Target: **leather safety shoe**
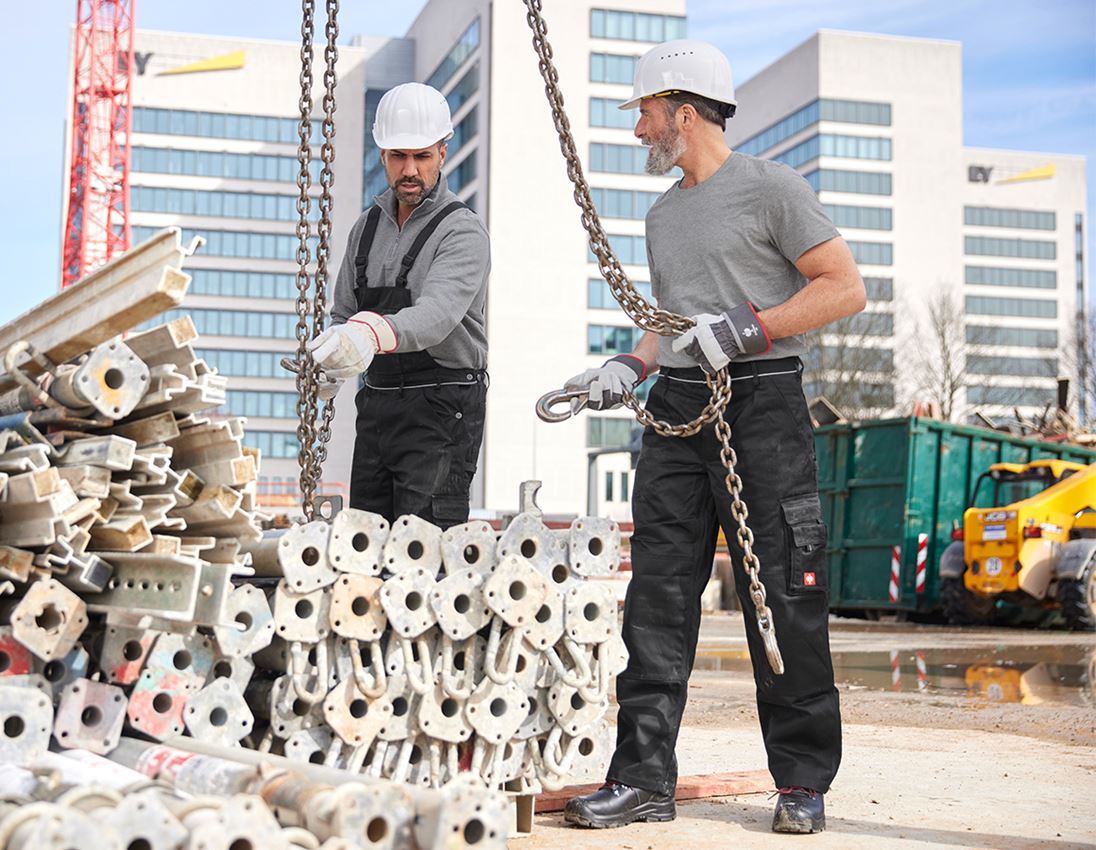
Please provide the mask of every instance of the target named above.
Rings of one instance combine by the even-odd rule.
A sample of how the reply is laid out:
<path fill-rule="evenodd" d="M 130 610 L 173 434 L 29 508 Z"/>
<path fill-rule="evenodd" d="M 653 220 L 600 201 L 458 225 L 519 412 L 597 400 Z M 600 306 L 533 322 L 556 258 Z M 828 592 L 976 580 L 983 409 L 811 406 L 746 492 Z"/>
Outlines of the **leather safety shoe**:
<path fill-rule="evenodd" d="M 824 795 L 812 789 L 797 787 L 779 788 L 772 826 L 772 831 L 780 833 L 816 833 L 825 830 Z"/>
<path fill-rule="evenodd" d="M 564 816 L 566 822 L 586 828 L 611 828 L 620 827 L 639 821 L 665 822 L 675 820 L 676 814 L 674 797 L 609 781 L 594 793 L 569 800 L 566 806 Z"/>

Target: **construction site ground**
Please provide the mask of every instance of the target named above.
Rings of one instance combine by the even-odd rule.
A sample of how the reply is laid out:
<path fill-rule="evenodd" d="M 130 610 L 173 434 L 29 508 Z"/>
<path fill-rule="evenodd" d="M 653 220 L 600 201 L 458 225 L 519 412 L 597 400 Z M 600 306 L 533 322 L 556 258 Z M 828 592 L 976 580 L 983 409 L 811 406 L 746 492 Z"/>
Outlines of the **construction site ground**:
<path fill-rule="evenodd" d="M 613 830 L 579 830 L 565 825 L 561 813 L 536 814 L 532 835 L 510 840 L 512 850 L 607 850 L 705 850 L 717 848 L 793 848 L 817 850 L 868 848 L 982 848 L 1004 850 L 1096 848 L 1096 635 L 997 628 L 967 629 L 831 618 L 831 640 L 844 724 L 844 754 L 840 771 L 827 799 L 827 832 L 810 836 L 775 835 L 769 831 L 773 802 L 765 792 L 679 802 L 676 822 L 635 825 Z M 678 750 L 681 776 L 764 770 L 766 763 L 754 706 L 754 688 L 738 613 L 722 612 L 706 616 Z"/>

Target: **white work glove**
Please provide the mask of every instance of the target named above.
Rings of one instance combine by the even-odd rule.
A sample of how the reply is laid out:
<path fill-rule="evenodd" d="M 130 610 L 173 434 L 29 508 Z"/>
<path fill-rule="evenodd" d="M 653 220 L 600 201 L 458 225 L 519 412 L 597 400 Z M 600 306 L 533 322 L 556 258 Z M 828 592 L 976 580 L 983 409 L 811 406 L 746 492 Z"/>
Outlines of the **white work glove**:
<path fill-rule="evenodd" d="M 336 379 L 325 377 L 322 372 L 317 382 L 317 395 L 320 400 L 327 401 L 335 398 L 344 382 L 344 379 Z"/>
<path fill-rule="evenodd" d="M 633 355 L 617 355 L 604 363 L 601 367 L 589 369 L 567 381 L 563 388 L 567 390 L 587 390 L 588 394 L 587 408 L 596 410 L 611 409 L 622 405 L 624 391 L 630 391 L 646 377 L 646 367 L 641 359 Z"/>
<path fill-rule="evenodd" d="M 730 361 L 741 355 L 761 354 L 769 350 L 771 343 L 768 333 L 751 304 L 745 303 L 721 314 L 701 314 L 691 317 L 696 324 L 672 342 L 672 350 L 678 353 L 683 352 L 694 359 L 706 373 L 714 373 L 727 366 Z"/>
<path fill-rule="evenodd" d="M 375 354 L 391 352 L 396 348 L 397 340 L 391 325 L 381 315 L 371 312 L 359 312 L 350 317 L 346 323 L 332 326 L 328 328 L 307 344 L 314 361 L 326 374 L 329 379 L 343 379 L 355 377 L 368 368 Z"/>

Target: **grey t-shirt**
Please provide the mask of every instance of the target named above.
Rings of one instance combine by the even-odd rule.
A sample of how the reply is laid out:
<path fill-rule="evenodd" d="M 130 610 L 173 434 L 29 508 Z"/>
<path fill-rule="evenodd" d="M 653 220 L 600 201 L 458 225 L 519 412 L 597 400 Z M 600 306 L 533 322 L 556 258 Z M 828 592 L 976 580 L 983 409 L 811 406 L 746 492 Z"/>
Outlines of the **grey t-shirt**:
<path fill-rule="evenodd" d="M 657 200 L 646 216 L 646 235 L 653 296 L 661 308 L 687 317 L 701 313 L 719 313 L 749 300 L 759 311 L 785 302 L 807 283 L 793 263 L 808 250 L 839 235 L 807 182 L 789 166 L 733 152 L 715 174 L 692 188 L 683 189 L 678 181 Z M 770 351 L 754 359 L 768 359 L 805 354 L 806 346 L 802 336 L 774 340 Z M 698 364 L 686 354 L 672 352 L 672 337 L 661 337 L 658 359 L 660 367 L 692 367 Z"/>

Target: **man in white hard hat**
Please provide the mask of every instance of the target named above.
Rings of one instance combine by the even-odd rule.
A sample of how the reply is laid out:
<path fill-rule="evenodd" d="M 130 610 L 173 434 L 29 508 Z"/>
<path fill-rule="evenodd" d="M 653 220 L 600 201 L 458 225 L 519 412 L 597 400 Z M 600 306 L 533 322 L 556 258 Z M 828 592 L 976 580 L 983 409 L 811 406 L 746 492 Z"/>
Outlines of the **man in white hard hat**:
<path fill-rule="evenodd" d="M 678 424 L 697 418 L 710 397 L 704 374 L 728 366 L 734 393 L 726 413 L 764 587 L 786 669 L 782 676 L 771 672 L 757 627 L 714 425 L 690 438 L 660 437 L 649 427 L 643 437 L 633 494 L 632 575 L 625 602 L 623 634 L 631 658 L 617 682 L 618 737 L 606 784 L 596 793 L 568 801 L 566 820 L 586 827 L 614 827 L 637 821 L 663 821 L 675 818 L 676 744 L 697 644 L 701 594 L 709 579 L 720 525 L 731 547 L 757 691 L 758 712 L 770 769 L 779 792 L 772 828 L 779 832 L 818 832 L 825 826 L 823 798 L 841 762 L 841 726 L 827 631 L 826 533 L 818 495 L 812 432 L 801 384 L 803 333 L 864 309 L 865 289 L 851 254 L 806 182 L 788 166 L 732 152 L 724 141 L 725 121 L 736 109 L 729 62 L 717 48 L 703 42 L 681 39 L 656 46 L 636 63 L 633 98 L 620 108 L 640 108 L 635 134 L 650 148 L 646 170 L 659 175 L 678 165 L 685 175 L 659 198 L 646 216 L 646 234 L 653 297 L 661 308 L 694 318 L 695 327 L 675 338 L 645 333 L 632 354 L 618 356 L 567 381 L 568 388 L 588 388 L 590 408 L 609 409 L 651 372 L 661 373 L 648 395 L 647 408 L 656 418 Z"/>
<path fill-rule="evenodd" d="M 453 131 L 448 103 L 438 90 L 415 82 L 391 88 L 379 101 L 373 131 L 390 186 L 354 224 L 334 288 L 331 326 L 308 345 L 327 378 L 322 395 L 332 398 L 344 380 L 366 376 L 357 396 L 357 432 L 350 479 L 350 506 L 380 514 L 390 521 L 411 513 L 444 528 L 468 521 L 470 484 L 476 468 L 484 424 L 487 353 L 484 308 L 490 262 L 488 234 L 480 218 L 448 189 L 442 170 Z"/>

